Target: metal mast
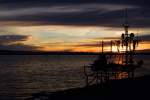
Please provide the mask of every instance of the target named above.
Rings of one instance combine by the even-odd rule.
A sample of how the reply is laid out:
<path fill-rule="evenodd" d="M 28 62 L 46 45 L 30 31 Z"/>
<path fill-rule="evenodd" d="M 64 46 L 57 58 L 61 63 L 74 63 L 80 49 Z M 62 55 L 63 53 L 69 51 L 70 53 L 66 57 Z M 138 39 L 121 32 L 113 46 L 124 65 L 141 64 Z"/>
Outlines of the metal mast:
<path fill-rule="evenodd" d="M 125 64 L 128 65 L 128 50 L 129 36 L 128 31 L 129 27 L 128 20 L 127 9 L 125 9 L 125 17 L 124 28 L 125 32 L 124 36 L 125 48 L 126 48 L 125 55 L 126 55 L 125 58 Z"/>

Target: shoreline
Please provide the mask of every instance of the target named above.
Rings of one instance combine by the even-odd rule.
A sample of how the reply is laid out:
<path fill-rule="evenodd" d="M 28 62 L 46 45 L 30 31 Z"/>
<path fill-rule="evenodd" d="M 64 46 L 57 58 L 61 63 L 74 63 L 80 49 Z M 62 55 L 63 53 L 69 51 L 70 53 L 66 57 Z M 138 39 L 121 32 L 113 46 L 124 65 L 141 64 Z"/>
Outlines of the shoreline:
<path fill-rule="evenodd" d="M 143 76 L 132 79 L 128 79 L 112 80 L 108 82 L 101 84 L 97 85 L 93 85 L 86 87 L 70 89 L 62 91 L 58 91 L 50 93 L 51 92 L 44 92 L 44 91 L 39 93 L 31 94 L 33 95 L 29 98 L 25 99 L 26 100 L 61 100 L 59 99 L 66 100 L 107 100 L 114 99 L 119 100 L 126 99 L 124 100 L 133 99 L 145 99 L 150 98 L 149 92 L 150 90 L 150 75 L 146 75 L 148 76 Z"/>

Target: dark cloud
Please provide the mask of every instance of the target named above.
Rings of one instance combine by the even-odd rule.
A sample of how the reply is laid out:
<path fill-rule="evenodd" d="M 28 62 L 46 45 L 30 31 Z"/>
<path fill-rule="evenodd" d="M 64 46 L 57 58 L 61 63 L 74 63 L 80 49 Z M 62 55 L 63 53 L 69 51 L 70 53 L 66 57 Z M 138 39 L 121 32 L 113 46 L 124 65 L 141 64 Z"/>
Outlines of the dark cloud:
<path fill-rule="evenodd" d="M 0 14 L 1 12 L 0 18 L 1 24 L 3 21 L 3 23 L 7 22 L 8 23 L 4 25 L 48 25 L 52 24 L 59 25 L 93 25 L 111 27 L 117 27 L 121 26 L 123 22 L 123 18 L 124 14 L 123 9 L 128 8 L 129 16 L 129 21 L 133 27 L 150 27 L 150 18 L 149 20 L 150 14 L 150 10 L 149 6 L 150 2 L 149 0 L 138 0 L 134 1 L 128 0 L 0 0 Z"/>
<path fill-rule="evenodd" d="M 14 5 L 15 8 L 19 7 L 23 7 L 28 6 L 28 7 L 35 6 L 44 6 L 48 5 L 46 6 L 53 5 L 57 5 L 72 4 L 76 4 L 91 3 L 109 3 L 114 4 L 112 3 L 117 4 L 128 4 L 137 5 L 141 5 L 145 6 L 145 5 L 149 6 L 150 1 L 148 0 L 133 0 L 135 1 L 131 0 L 0 0 L 0 3 L 3 5 L 7 5 L 11 6 L 9 5 Z"/>
<path fill-rule="evenodd" d="M 18 44 L 14 44 L 6 45 L 0 44 L 0 50 L 8 50 L 21 51 L 37 51 L 41 49 L 41 47 L 29 45 L 26 45 L 22 43 L 16 43 Z"/>
<path fill-rule="evenodd" d="M 100 40 L 98 41 L 103 40 L 117 40 L 121 38 L 119 37 L 98 37 L 100 38 L 95 38 L 92 40 Z"/>
<path fill-rule="evenodd" d="M 40 48 L 40 47 L 29 45 L 24 44 L 23 42 L 28 40 L 30 36 L 26 35 L 0 35 L 0 50 L 12 50 L 27 51 L 33 51 L 41 49 Z"/>
<path fill-rule="evenodd" d="M 103 38 L 94 38 L 94 40 L 100 40 L 98 41 L 106 40 L 103 42 L 105 47 L 107 47 L 111 45 L 111 41 L 109 40 L 113 40 L 113 43 L 116 43 L 114 42 L 120 40 L 119 37 L 105 37 L 107 38 L 103 37 L 105 38 L 101 37 Z M 82 43 L 78 45 L 76 45 L 74 46 L 81 47 L 101 47 L 102 46 L 102 42 L 94 42 L 92 43 Z M 134 37 L 139 40 L 140 44 L 142 42 L 143 43 L 148 42 L 146 43 L 150 43 L 150 35 L 148 34 L 146 35 L 141 35 L 137 37 L 138 36 Z"/>
<path fill-rule="evenodd" d="M 140 41 L 149 42 L 150 42 L 150 35 L 141 35 L 143 36 L 139 36 Z"/>
<path fill-rule="evenodd" d="M 83 43 L 75 46 L 78 47 L 101 47 L 102 46 L 102 42 L 95 42 L 91 43 Z M 110 41 L 107 41 L 103 42 L 103 44 L 106 48 L 107 47 L 111 45 L 111 42 Z"/>
<path fill-rule="evenodd" d="M 12 44 L 18 42 L 27 41 L 28 40 L 30 36 L 26 35 L 0 35 L 0 44 Z"/>

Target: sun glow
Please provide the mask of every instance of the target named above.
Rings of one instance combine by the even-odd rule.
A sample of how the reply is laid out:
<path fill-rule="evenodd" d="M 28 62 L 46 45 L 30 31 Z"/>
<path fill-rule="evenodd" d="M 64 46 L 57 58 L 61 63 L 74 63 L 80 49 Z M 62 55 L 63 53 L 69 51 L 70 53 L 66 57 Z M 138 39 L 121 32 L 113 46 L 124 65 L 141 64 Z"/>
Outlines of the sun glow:
<path fill-rule="evenodd" d="M 35 47 L 36 50 L 38 46 L 40 49 L 40 51 L 60 51 L 79 52 L 100 52 L 102 51 L 100 43 L 103 39 L 104 42 L 106 42 L 104 46 L 104 52 L 108 52 L 111 51 L 111 47 L 109 42 L 108 41 L 114 40 L 114 41 L 119 39 L 120 35 L 123 31 L 120 31 L 123 29 L 117 28 L 100 27 L 92 26 L 77 26 L 57 25 L 48 25 L 46 26 L 20 26 L 6 27 L 0 28 L 0 34 L 4 34 L 3 32 L 5 32 L 5 34 L 10 34 L 11 33 L 15 34 L 28 36 L 28 38 L 24 41 L 19 41 L 16 43 L 21 43 L 25 45 L 33 46 L 33 49 Z M 139 44 L 139 47 L 137 47 L 137 51 L 138 50 L 150 49 L 150 43 L 144 42 L 143 42 Z M 125 50 L 125 48 L 120 47 L 120 49 L 115 46 L 112 47 L 112 52 L 118 52 L 118 49 L 119 49 L 119 52 L 124 52 Z M 143 33 L 139 34 L 142 35 Z M 135 30 L 130 30 L 133 31 Z"/>

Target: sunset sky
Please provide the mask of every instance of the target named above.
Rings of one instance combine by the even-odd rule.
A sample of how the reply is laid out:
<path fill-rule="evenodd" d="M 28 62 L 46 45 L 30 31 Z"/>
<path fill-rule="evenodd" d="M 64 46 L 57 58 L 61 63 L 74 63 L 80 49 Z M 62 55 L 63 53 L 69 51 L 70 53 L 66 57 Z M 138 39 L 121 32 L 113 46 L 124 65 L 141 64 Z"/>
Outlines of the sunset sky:
<path fill-rule="evenodd" d="M 137 49 L 140 50 L 149 50 L 150 48 L 150 0 L 133 0 L 135 1 L 129 0 L 0 0 L 0 50 L 10 50 L 33 51 L 58 51 L 81 52 L 96 52 L 101 50 L 99 46 L 101 40 L 107 41 L 113 39 L 117 39 L 124 31 L 122 26 L 124 22 L 124 9 L 128 8 L 128 19 L 130 26 L 130 33 L 132 32 L 139 35 L 141 40 L 141 43 Z M 106 47 L 105 49 L 107 50 L 110 48 Z"/>

